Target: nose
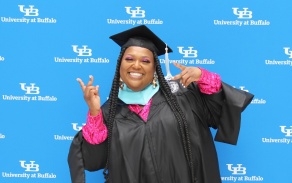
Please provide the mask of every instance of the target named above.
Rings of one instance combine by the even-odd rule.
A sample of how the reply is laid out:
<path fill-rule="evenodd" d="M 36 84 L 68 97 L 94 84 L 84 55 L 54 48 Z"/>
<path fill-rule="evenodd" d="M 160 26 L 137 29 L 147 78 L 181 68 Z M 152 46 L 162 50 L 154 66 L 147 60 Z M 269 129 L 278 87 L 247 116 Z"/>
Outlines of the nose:
<path fill-rule="evenodd" d="M 141 67 L 140 62 L 141 61 L 137 60 L 133 63 L 133 67 L 137 69 L 139 69 Z"/>

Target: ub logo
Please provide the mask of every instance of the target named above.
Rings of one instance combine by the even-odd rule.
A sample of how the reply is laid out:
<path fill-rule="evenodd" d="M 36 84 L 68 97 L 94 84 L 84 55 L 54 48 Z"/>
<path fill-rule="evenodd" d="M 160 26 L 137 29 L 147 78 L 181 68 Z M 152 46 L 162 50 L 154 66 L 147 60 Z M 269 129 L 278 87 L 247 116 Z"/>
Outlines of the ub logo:
<path fill-rule="evenodd" d="M 243 91 L 249 92 L 249 90 L 245 89 L 245 86 L 239 86 L 239 89 Z"/>
<path fill-rule="evenodd" d="M 136 10 L 131 10 L 131 7 L 125 7 L 126 9 L 126 13 L 131 15 L 131 18 L 145 18 L 145 10 L 141 10 L 140 8 L 142 7 L 136 7 Z"/>
<path fill-rule="evenodd" d="M 289 137 L 291 137 L 292 135 L 292 126 L 290 126 L 290 129 L 287 129 L 286 126 L 280 126 L 281 130 L 282 133 L 287 134 L 284 136 Z"/>
<path fill-rule="evenodd" d="M 38 172 L 39 170 L 39 165 L 34 163 L 36 162 L 34 161 L 30 161 L 30 164 L 26 163 L 28 164 L 25 164 L 26 161 L 19 161 L 22 168 L 25 168 L 25 171 L 32 172 Z"/>
<path fill-rule="evenodd" d="M 20 83 L 22 91 L 23 90 L 27 92 L 24 94 L 39 94 L 40 92 L 40 88 L 35 86 L 35 83 L 30 83 L 30 86 L 26 86 L 26 83 Z"/>
<path fill-rule="evenodd" d="M 185 55 L 182 57 L 187 58 L 195 58 L 199 55 L 197 55 L 198 51 L 197 50 L 193 50 L 193 47 L 187 47 L 190 49 L 186 50 L 188 49 L 183 50 L 184 47 L 178 47 L 179 51 L 179 53 Z"/>
<path fill-rule="evenodd" d="M 78 45 L 72 45 L 73 49 L 74 52 L 79 54 L 77 55 L 80 56 L 92 56 L 92 50 L 88 48 L 87 49 L 87 45 L 81 45 L 83 46 L 82 48 L 78 48 Z"/>
<path fill-rule="evenodd" d="M 34 9 L 34 5 L 29 5 L 29 8 L 24 8 L 24 5 L 18 5 L 19 7 L 20 12 L 24 13 L 24 16 L 37 16 L 39 15 L 38 11 L 39 13 L 39 10 L 35 8 Z"/>
<path fill-rule="evenodd" d="M 74 130 L 76 131 L 80 131 L 85 124 L 83 122 L 82 126 L 78 126 L 78 123 L 71 123 Z"/>
<path fill-rule="evenodd" d="M 243 165 L 241 164 L 237 164 L 237 167 L 233 166 L 233 164 L 226 164 L 228 168 L 228 170 L 232 172 L 233 175 L 242 175 L 246 174 L 246 168 L 241 166 Z"/>
<path fill-rule="evenodd" d="M 238 16 L 239 19 L 251 19 L 252 17 L 252 11 L 248 11 L 248 8 L 243 8 L 243 9 L 242 11 L 238 11 L 239 8 L 231 8 L 233 9 L 233 13 Z"/>
<path fill-rule="evenodd" d="M 292 50 L 291 52 L 290 47 L 284 47 L 285 54 L 289 56 L 289 58 L 292 58 Z"/>

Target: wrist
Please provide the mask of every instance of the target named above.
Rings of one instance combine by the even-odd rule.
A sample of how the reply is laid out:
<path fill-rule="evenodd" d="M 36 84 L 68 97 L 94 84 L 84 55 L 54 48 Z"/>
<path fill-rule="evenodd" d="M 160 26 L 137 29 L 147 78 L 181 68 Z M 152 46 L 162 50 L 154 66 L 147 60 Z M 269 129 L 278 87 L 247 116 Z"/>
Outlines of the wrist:
<path fill-rule="evenodd" d="M 203 72 L 201 68 L 199 67 L 197 67 L 197 72 L 198 70 L 197 74 L 198 72 L 196 80 L 194 81 L 197 81 L 201 79 Z"/>
<path fill-rule="evenodd" d="M 97 116 L 100 112 L 100 108 L 99 110 L 97 109 L 89 109 L 89 112 L 90 116 Z"/>

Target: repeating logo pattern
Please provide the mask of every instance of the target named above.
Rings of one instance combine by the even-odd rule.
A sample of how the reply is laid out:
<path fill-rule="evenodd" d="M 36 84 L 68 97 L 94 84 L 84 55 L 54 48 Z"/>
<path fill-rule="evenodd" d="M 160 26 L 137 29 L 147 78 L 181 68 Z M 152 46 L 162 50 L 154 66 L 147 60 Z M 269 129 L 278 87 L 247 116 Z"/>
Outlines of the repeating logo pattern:
<path fill-rule="evenodd" d="M 93 53 L 92 49 L 87 46 L 89 45 L 81 45 L 83 46 L 76 45 L 72 45 L 72 51 L 76 54 L 76 58 L 54 57 L 54 61 L 57 63 L 80 63 L 78 64 L 87 63 L 105 64 L 107 64 L 111 61 L 107 58 L 100 58 L 102 57 L 96 58 L 92 57 Z"/>
<path fill-rule="evenodd" d="M 26 84 L 28 83 L 18 83 L 20 84 L 20 88 L 23 92 L 23 94 L 22 95 L 4 94 L 2 95 L 2 99 L 8 101 L 28 101 L 26 102 L 35 101 L 42 101 L 51 102 L 55 102 L 57 101 L 57 97 L 48 95 L 44 96 L 39 95 L 40 93 L 40 87 L 39 87 L 34 83 Z"/>
<path fill-rule="evenodd" d="M 5 178 L 10 178 L 23 179 L 21 178 L 30 179 L 56 179 L 57 177 L 57 175 L 53 173 L 42 173 L 40 170 L 40 165 L 36 163 L 33 161 L 20 160 L 19 163 L 19 167 L 23 169 L 23 173 L 16 172 L 18 173 L 10 172 L 2 172 L 2 177 Z"/>
<path fill-rule="evenodd" d="M 233 7 L 230 12 L 234 13 L 232 14 L 238 19 L 232 20 L 214 20 L 214 25 L 227 26 L 268 26 L 270 25 L 270 21 L 266 20 L 260 20 L 262 19 L 256 20 L 251 18 L 253 18 L 253 11 L 246 7 L 243 8 Z"/>
<path fill-rule="evenodd" d="M 283 55 L 287 58 L 285 59 L 278 60 L 273 59 L 269 60 L 271 59 L 266 59 L 265 62 L 266 65 L 282 66 L 292 66 L 292 49 L 291 51 L 290 47 L 283 47 Z"/>
<path fill-rule="evenodd" d="M 198 50 L 195 50 L 193 46 L 183 47 L 185 46 L 178 46 L 177 48 L 179 53 L 181 54 L 182 58 L 178 59 L 169 59 L 169 63 L 173 63 L 174 62 L 184 65 L 192 65 L 196 64 L 205 65 L 211 65 L 215 64 L 215 61 L 212 59 L 203 58 L 203 59 L 198 58 Z M 160 63 L 164 64 L 165 63 L 165 59 L 160 59 Z"/>
<path fill-rule="evenodd" d="M 277 144 L 292 144 L 292 126 L 287 126 L 281 125 L 283 126 L 279 126 L 279 132 L 283 133 L 282 134 L 282 136 L 279 135 L 279 137 L 263 137 L 262 140 L 263 143 L 272 144 L 276 143 Z"/>
<path fill-rule="evenodd" d="M 1 17 L 1 22 L 6 23 L 27 23 L 25 24 L 34 23 L 53 23 L 51 24 L 57 23 L 57 20 L 54 18 L 47 18 L 39 17 L 40 12 L 38 8 L 37 8 L 33 5 L 18 5 L 19 12 L 24 16 L 22 18 L 6 17 Z"/>
<path fill-rule="evenodd" d="M 88 67 L 79 64 L 107 64 L 113 60 L 108 60 L 109 55 L 99 55 L 98 48 L 86 41 L 79 41 L 79 34 L 99 34 L 96 24 L 104 32 L 113 27 L 120 26 L 125 28 L 142 24 L 153 26 L 154 30 L 159 30 L 160 25 L 165 24 L 169 27 L 176 26 L 174 30 L 162 28 L 167 36 L 174 35 L 169 39 L 177 40 L 182 43 L 175 45 L 176 55 L 170 62 L 177 62 L 184 65 L 198 65 L 207 69 L 213 65 L 221 62 L 213 57 L 211 50 L 208 55 L 204 55 L 200 47 L 184 42 L 182 35 L 192 29 L 206 30 L 215 26 L 220 29 L 224 27 L 223 37 L 218 37 L 223 42 L 217 42 L 218 50 L 224 41 L 232 42 L 227 35 L 231 32 L 239 39 L 234 42 L 234 46 L 242 46 L 240 39 L 250 38 L 251 42 L 242 53 L 248 55 L 250 51 L 262 51 L 270 56 L 253 55 L 251 60 L 242 59 L 240 54 L 233 54 L 232 52 L 222 53 L 234 56 L 242 63 L 254 67 L 251 63 L 258 62 L 264 67 L 251 69 L 250 72 L 265 72 L 264 69 L 274 67 L 281 68 L 284 72 L 277 70 L 276 74 L 281 77 L 289 84 L 289 75 L 282 75 L 292 64 L 292 46 L 286 43 L 274 44 L 274 40 L 288 42 L 286 33 L 290 28 L 285 17 L 277 13 L 277 8 L 266 9 L 266 6 L 256 5 L 249 6 L 247 1 L 244 6 L 225 5 L 218 7 L 210 8 L 207 15 L 205 10 L 198 12 L 204 16 L 214 17 L 208 23 L 209 17 L 201 19 L 193 15 L 191 10 L 187 15 L 176 8 L 172 9 L 162 6 L 158 8 L 159 12 L 152 13 L 153 9 L 147 7 L 140 2 L 122 3 L 115 13 L 107 13 L 100 23 L 97 18 L 86 16 L 94 10 L 96 15 L 108 12 L 111 8 L 99 3 L 92 9 L 84 2 L 79 12 L 75 11 L 66 11 L 66 15 L 62 18 L 62 11 L 54 12 L 54 9 L 62 7 L 68 10 L 67 4 L 52 7 L 46 3 L 39 2 L 30 4 L 20 4 L 7 1 L 7 5 L 0 14 L 0 23 L 4 31 L 2 35 L 0 50 L 0 83 L 5 80 L 9 84 L 3 84 L 0 88 L 0 105 L 2 113 L 0 119 L 0 141 L 4 145 L 14 143 L 13 139 L 20 138 L 17 134 L 4 130 L 19 124 L 9 122 L 10 116 L 5 110 L 9 111 L 20 103 L 32 106 L 32 103 L 39 102 L 46 108 L 49 102 L 61 102 L 57 93 L 47 92 L 44 86 L 51 80 L 42 81 L 31 79 L 14 80 L 19 77 L 36 74 L 35 78 L 44 73 L 35 70 L 29 59 L 42 55 L 40 50 L 34 50 L 35 40 L 39 43 L 43 43 L 46 48 L 51 41 L 47 42 L 46 33 L 49 39 L 55 34 L 62 35 L 66 38 L 70 33 L 73 39 L 67 40 L 60 39 L 52 40 L 52 48 L 61 51 L 46 58 L 51 50 L 41 50 L 46 53 L 39 63 L 43 64 L 43 69 L 51 70 L 55 78 L 63 75 L 55 73 L 53 66 L 65 65 L 69 67 L 61 67 L 70 70 L 69 65 L 73 67 L 71 74 L 76 67 L 77 72 L 87 72 Z M 34 182 L 43 182 L 42 178 L 51 179 L 46 181 L 57 183 L 66 181 L 62 178 L 69 176 L 67 171 L 63 171 L 61 176 L 46 170 L 46 163 L 51 162 L 49 158 L 45 161 L 40 162 L 37 158 L 11 156 L 4 151 L 4 156 L 9 158 L 9 166 L 6 166 L 0 158 L 1 177 L 0 182 L 25 182 L 26 180 Z M 283 172 L 290 168 L 282 166 L 280 171 L 270 170 L 261 171 L 261 175 L 251 171 L 250 162 L 254 163 L 253 168 L 262 168 L 262 164 L 255 159 L 251 159 L 244 162 L 231 161 L 223 164 L 223 169 L 222 182 L 266 182 L 269 177 L 276 177 L 284 182 L 288 179 Z M 277 125 L 272 121 L 263 121 L 269 126 L 258 133 L 265 133 L 258 138 L 250 136 L 248 139 L 258 140 L 261 145 L 261 149 L 253 149 L 255 153 L 272 149 L 274 157 L 268 156 L 268 160 L 278 158 L 283 154 L 292 142 L 292 128 L 291 123 L 285 121 Z M 81 121 L 68 121 L 66 115 L 61 115 L 59 121 L 67 121 L 66 125 L 60 132 L 53 131 L 47 137 L 48 143 L 62 145 L 63 149 L 57 151 L 68 151 L 68 144 L 73 140 L 74 136 L 86 124 Z M 262 104 L 272 105 L 272 94 L 267 101 L 246 84 L 237 85 L 236 88 L 256 94 L 251 103 L 269 109 Z M 253 34 L 258 31 L 263 32 L 267 39 L 255 46 L 252 40 L 256 40 L 258 35 Z M 275 108 L 264 112 L 280 112 L 279 119 L 287 115 Z M 208 38 L 203 31 L 192 31 L 199 37 Z M 12 116 L 16 122 L 23 123 L 21 115 L 17 116 Z M 54 114 L 47 112 L 38 115 L 55 118 Z M 184 6 L 186 12 L 189 6 L 189 2 L 180 2 L 180 5 Z M 172 92 L 177 92 L 179 85 L 170 85 Z M 288 97 L 281 104 L 285 107 L 289 106 Z M 21 54 L 26 50 L 20 50 L 26 46 L 31 46 L 26 54 Z M 225 69 L 236 69 L 236 64 Z M 41 30 L 38 35 L 29 34 Z M 256 119 L 257 111 L 252 111 L 253 115 Z M 24 151 L 31 151 L 30 147 L 22 149 Z M 14 41 L 19 43 L 19 47 L 13 45 Z M 160 63 L 164 63 L 166 59 L 160 59 Z M 24 65 L 29 68 L 18 69 Z M 99 66 L 93 65 L 98 72 Z M 82 20 L 82 27 L 77 24 Z M 52 120 L 51 127 L 56 126 Z M 69 42 L 60 48 L 65 41 Z M 166 17 L 174 17 L 167 21 Z M 247 78 L 247 82 L 255 82 Z M 176 29 L 183 33 L 177 34 Z M 48 58 L 51 63 L 45 63 Z M 105 44 L 100 45 L 104 47 L 109 47 Z M 72 114 L 69 108 L 67 113 Z M 162 16 L 166 14 L 165 21 Z M 9 79 L 13 73 L 13 79 Z M 290 5 L 287 0 L 286 5 Z M 32 57 L 22 57 L 27 55 Z M 33 130 L 38 130 L 36 126 Z M 100 79 L 109 79 L 105 77 Z"/>
<path fill-rule="evenodd" d="M 131 6 L 125 6 L 125 13 L 130 16 L 129 17 L 128 19 L 124 19 L 110 18 L 107 19 L 107 23 L 110 24 L 124 24 L 137 25 L 146 24 L 144 25 L 151 24 L 163 24 L 163 21 L 160 19 L 153 18 L 147 19 L 146 14 L 146 10 L 144 9 L 140 6 L 133 7 Z"/>
<path fill-rule="evenodd" d="M 54 140 L 62 141 L 66 141 L 67 140 L 72 141 L 74 138 L 74 136 L 70 135 L 59 135 L 55 134 L 54 136 Z M 76 132 L 80 131 L 85 124 L 86 123 L 82 123 L 81 125 L 77 123 L 71 123 L 73 131 L 74 129 L 74 134 L 75 136 Z"/>
<path fill-rule="evenodd" d="M 227 168 L 231 175 L 227 176 L 221 176 L 221 180 L 223 181 L 230 182 L 251 182 L 257 181 L 255 182 L 260 182 L 264 181 L 264 178 L 261 176 L 249 175 L 247 172 L 247 168 L 242 165 L 244 164 L 226 164 Z"/>

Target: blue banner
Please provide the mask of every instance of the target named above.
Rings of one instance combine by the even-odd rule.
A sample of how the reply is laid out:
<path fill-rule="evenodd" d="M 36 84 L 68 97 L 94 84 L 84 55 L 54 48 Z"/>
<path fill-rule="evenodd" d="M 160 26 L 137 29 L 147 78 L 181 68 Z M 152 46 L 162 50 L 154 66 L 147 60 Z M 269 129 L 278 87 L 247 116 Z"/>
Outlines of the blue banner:
<path fill-rule="evenodd" d="M 97 1 L 92 0 L 78 1 L 51 1 L 21 0 L 7 1 L 2 0 L 0 4 L 0 119 L 0 183 L 24 183 L 28 182 L 57 183 L 71 183 L 67 160 L 67 156 L 72 139 L 85 123 L 88 109 L 76 78 L 87 80 L 89 75 L 95 76 L 95 84 L 100 85 L 100 95 L 103 104 L 108 97 L 120 48 L 108 37 L 121 31 L 138 25 L 145 24 L 167 43 L 174 51 L 169 54 L 170 62 L 176 62 L 188 66 L 198 66 L 220 74 L 223 80 L 236 88 L 253 93 L 255 96 L 251 104 L 243 113 L 239 140 L 236 146 L 216 142 L 219 160 L 222 183 L 240 182 L 291 183 L 292 121 L 291 102 L 292 85 L 290 81 L 292 77 L 292 19 L 290 15 L 292 1 L 286 0 L 275 1 L 253 0 L 213 0 L 147 1 L 119 0 Z M 102 172 L 86 172 L 87 183 L 103 182 Z M 170 70 L 176 75 L 179 71 L 172 64 Z M 161 55 L 160 60 L 164 70 L 165 57 Z"/>

